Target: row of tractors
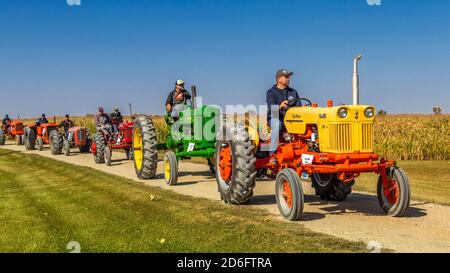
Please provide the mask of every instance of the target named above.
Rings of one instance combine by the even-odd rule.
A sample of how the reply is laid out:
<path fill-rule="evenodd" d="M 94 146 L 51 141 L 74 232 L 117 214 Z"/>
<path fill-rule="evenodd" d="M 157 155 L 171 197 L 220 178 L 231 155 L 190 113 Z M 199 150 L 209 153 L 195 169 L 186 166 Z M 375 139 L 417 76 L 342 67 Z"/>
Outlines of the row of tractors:
<path fill-rule="evenodd" d="M 192 98 L 180 114 L 176 123 L 167 115 L 166 122 L 169 133 L 164 143 L 157 139 L 156 128 L 151 117 L 142 115 L 135 117 L 133 121 L 114 124 L 115 134 L 108 133 L 103 130 L 97 130 L 91 140 L 87 128 L 73 127 L 66 136 L 59 131 L 56 123 L 29 126 L 25 127 L 19 121 L 12 122 L 9 129 L 0 131 L 0 143 L 7 136 L 28 149 L 42 149 L 44 144 L 49 144 L 52 154 L 70 154 L 70 148 L 78 147 L 81 152 L 92 152 L 96 163 L 111 165 L 112 150 L 124 149 L 128 160 L 133 160 L 136 174 L 140 179 L 151 179 L 156 177 L 159 151 L 165 151 L 163 162 L 163 173 L 167 184 L 173 186 L 177 184 L 180 161 L 198 157 L 206 158 L 215 177 L 221 198 L 225 203 L 238 205 L 246 203 L 251 198 L 258 179 L 265 178 L 275 178 L 275 197 L 281 215 L 286 219 L 291 221 L 300 219 L 304 206 L 304 194 L 301 180 L 310 180 L 317 195 L 323 200 L 344 201 L 351 192 L 356 179 L 363 173 L 378 173 L 377 193 L 379 204 L 382 210 L 391 216 L 398 217 L 404 215 L 410 204 L 410 188 L 408 178 L 404 170 L 398 167 L 395 161 L 384 159 L 374 152 L 374 133 L 375 107 L 370 105 L 359 105 L 359 95 L 358 56 L 354 61 L 353 94 L 353 104 L 334 106 L 331 100 L 326 107 L 320 107 L 307 99 L 303 99 L 303 106 L 291 107 L 285 115 L 284 122 L 287 136 L 279 139 L 275 148 L 270 151 L 270 139 L 261 138 L 258 125 L 247 118 L 242 122 L 231 122 L 222 115 L 219 108 L 209 105 L 196 105 L 197 92 L 194 85 L 191 90 Z M 205 130 L 214 134 L 213 138 L 204 138 Z M 172 130 L 176 124 L 184 124 L 176 130 Z"/>
<path fill-rule="evenodd" d="M 132 158 L 131 148 L 132 146 L 132 132 L 133 122 L 126 122 L 114 124 L 118 130 L 115 133 L 107 134 L 101 131 L 96 132 L 92 138 L 87 128 L 76 126 L 69 128 L 67 134 L 59 129 L 58 125 L 55 121 L 49 123 L 25 125 L 19 120 L 14 120 L 5 125 L 0 128 L 0 145 L 5 145 L 6 140 L 14 140 L 17 145 L 24 145 L 27 150 L 37 150 L 42 151 L 45 145 L 49 145 L 49 149 L 53 155 L 63 154 L 69 157 L 72 148 L 78 148 L 80 153 L 85 153 L 92 152 L 96 163 L 104 163 L 111 166 L 112 150 L 117 149 L 124 149 L 128 160 Z"/>
<path fill-rule="evenodd" d="M 159 150 L 165 150 L 163 170 L 167 185 L 177 185 L 179 161 L 196 157 L 203 157 L 212 162 L 218 188 L 221 198 L 225 203 L 238 205 L 246 203 L 251 198 L 258 179 L 267 178 L 276 178 L 275 197 L 281 215 L 286 219 L 291 221 L 300 219 L 304 206 L 304 194 L 301 180 L 310 181 L 317 195 L 323 200 L 336 201 L 344 201 L 351 192 L 356 179 L 363 173 L 375 173 L 379 175 L 377 186 L 378 201 L 382 210 L 390 216 L 399 217 L 404 215 L 410 204 L 410 188 L 407 174 L 394 161 L 384 159 L 374 152 L 374 123 L 376 112 L 374 105 L 359 105 L 359 86 L 358 63 L 362 56 L 358 56 L 354 61 L 353 88 L 353 104 L 334 106 L 332 100 L 328 101 L 327 107 L 321 107 L 302 97 L 302 106 L 290 108 L 285 115 L 284 120 L 287 137 L 280 137 L 275 148 L 270 151 L 270 139 L 260 137 L 258 122 L 253 122 L 247 117 L 239 122 L 231 121 L 222 115 L 219 108 L 207 105 L 197 106 L 195 102 L 196 88 L 192 87 L 192 102 L 179 116 L 179 123 L 187 125 L 172 131 L 173 124 L 167 123 L 170 134 L 164 144 L 159 144 L 156 135 L 156 130 L 152 118 L 147 116 L 137 117 L 134 123 L 132 141 L 135 172 L 140 179 L 153 179 L 156 175 Z M 213 132 L 217 138 L 206 140 L 203 135 L 204 131 Z M 204 126 L 200 131 L 195 128 Z"/>

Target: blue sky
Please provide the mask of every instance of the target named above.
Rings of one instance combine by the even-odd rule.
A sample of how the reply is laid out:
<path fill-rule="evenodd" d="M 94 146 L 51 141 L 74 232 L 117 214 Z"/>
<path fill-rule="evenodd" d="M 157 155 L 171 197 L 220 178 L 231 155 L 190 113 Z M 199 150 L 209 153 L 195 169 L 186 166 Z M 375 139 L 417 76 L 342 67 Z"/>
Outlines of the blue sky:
<path fill-rule="evenodd" d="M 264 104 L 266 91 L 274 82 L 274 72 L 282 66 L 296 73 L 290 85 L 320 105 L 326 105 L 327 98 L 339 103 L 351 103 L 352 58 L 360 52 L 364 57 L 360 65 L 361 81 L 361 103 L 372 104 L 391 113 L 430 113 L 433 105 L 439 105 L 448 113 L 450 106 L 450 0 L 381 0 L 381 6 L 369 6 L 365 0 L 184 0 L 81 0 L 81 6 L 68 6 L 65 0 L 0 0 L 0 114 L 9 113 L 15 116 L 37 116 L 43 111 L 50 115 L 94 113 L 100 104 L 108 109 L 117 105 L 126 110 L 128 102 L 132 102 L 137 113 L 162 113 L 165 99 L 176 79 L 183 78 L 189 86 L 194 83 L 207 104 Z"/>

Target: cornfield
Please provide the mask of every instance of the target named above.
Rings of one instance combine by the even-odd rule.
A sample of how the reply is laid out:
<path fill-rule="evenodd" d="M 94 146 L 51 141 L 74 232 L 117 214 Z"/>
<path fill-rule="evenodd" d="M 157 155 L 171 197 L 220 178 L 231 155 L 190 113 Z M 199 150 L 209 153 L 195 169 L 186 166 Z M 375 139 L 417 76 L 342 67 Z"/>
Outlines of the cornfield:
<path fill-rule="evenodd" d="M 443 115 L 388 115 L 378 116 L 376 120 L 374 129 L 375 135 L 375 152 L 387 158 L 397 160 L 450 160 L 450 114 Z M 158 142 L 163 144 L 168 134 L 168 131 L 163 117 L 159 116 L 153 116 L 153 120 L 156 128 Z M 70 117 L 76 125 L 87 127 L 91 133 L 95 132 L 94 118 L 93 114 L 82 117 Z M 23 120 L 25 124 L 30 124 L 34 122 L 34 119 Z M 58 116 L 55 121 L 59 122 L 64 119 Z M 125 117 L 124 120 L 131 120 L 131 117 Z M 53 117 L 48 119 L 53 122 Z"/>

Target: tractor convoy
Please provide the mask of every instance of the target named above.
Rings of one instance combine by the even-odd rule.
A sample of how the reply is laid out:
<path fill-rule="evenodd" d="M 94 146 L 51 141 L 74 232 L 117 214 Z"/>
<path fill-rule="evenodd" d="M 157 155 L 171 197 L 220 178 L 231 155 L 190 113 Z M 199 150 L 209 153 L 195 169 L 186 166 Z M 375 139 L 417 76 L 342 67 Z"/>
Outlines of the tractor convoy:
<path fill-rule="evenodd" d="M 374 173 L 378 175 L 377 194 L 380 207 L 388 216 L 399 217 L 404 215 L 410 204 L 410 187 L 407 175 L 394 161 L 385 159 L 374 152 L 374 123 L 376 112 L 375 106 L 359 104 L 359 84 L 358 65 L 361 55 L 354 59 L 353 88 L 353 103 L 348 105 L 335 105 L 330 99 L 326 107 L 321 107 L 304 98 L 288 99 L 294 104 L 285 111 L 280 133 L 274 131 L 269 138 L 261 136 L 259 122 L 251 122 L 248 114 L 243 122 L 232 122 L 223 115 L 220 108 L 210 105 L 198 105 L 196 87 L 192 86 L 191 93 L 180 111 L 167 111 L 165 118 L 168 134 L 165 140 L 157 139 L 157 129 L 151 116 L 131 114 L 132 121 L 112 120 L 105 126 L 98 125 L 91 140 L 88 128 L 73 126 L 64 132 L 59 131 L 60 126 L 54 122 L 24 126 L 21 121 L 12 121 L 0 128 L 0 145 L 4 144 L 6 139 L 15 140 L 18 145 L 24 144 L 27 150 L 42 149 L 49 144 L 51 153 L 70 155 L 70 149 L 77 147 L 82 154 L 91 151 L 97 164 L 112 165 L 112 150 L 123 150 L 127 159 L 132 160 L 137 177 L 144 180 L 156 178 L 158 159 L 162 158 L 164 179 L 168 185 L 174 186 L 178 183 L 180 162 L 194 158 L 203 158 L 207 160 L 211 171 L 215 176 L 220 197 L 227 204 L 242 205 L 251 199 L 259 178 L 275 178 L 274 194 L 280 214 L 289 221 L 300 220 L 304 207 L 304 193 L 301 181 L 310 181 L 315 193 L 323 200 L 339 202 L 345 200 L 350 194 L 357 178 L 363 173 Z"/>
<path fill-rule="evenodd" d="M 0 145 L 5 145 L 6 140 L 13 140 L 15 141 L 17 145 L 23 145 L 24 143 L 24 127 L 23 123 L 19 120 L 15 120 L 13 121 L 9 121 L 4 124 L 0 127 Z"/>

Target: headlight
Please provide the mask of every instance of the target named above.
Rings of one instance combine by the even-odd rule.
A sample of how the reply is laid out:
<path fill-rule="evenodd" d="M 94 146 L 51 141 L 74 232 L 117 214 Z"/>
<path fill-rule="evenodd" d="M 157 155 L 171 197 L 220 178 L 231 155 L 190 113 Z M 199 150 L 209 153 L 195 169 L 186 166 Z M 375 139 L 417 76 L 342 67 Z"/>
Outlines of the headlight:
<path fill-rule="evenodd" d="M 370 107 L 369 107 L 365 109 L 364 114 L 366 118 L 370 118 L 374 117 L 375 113 L 375 112 L 374 108 Z"/>
<path fill-rule="evenodd" d="M 346 118 L 348 116 L 348 112 L 347 108 L 340 108 L 338 111 L 338 116 L 341 118 Z"/>

